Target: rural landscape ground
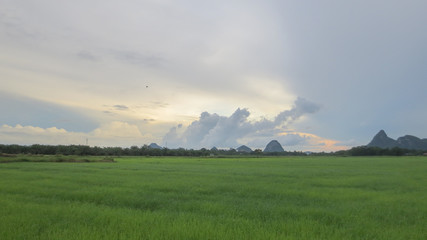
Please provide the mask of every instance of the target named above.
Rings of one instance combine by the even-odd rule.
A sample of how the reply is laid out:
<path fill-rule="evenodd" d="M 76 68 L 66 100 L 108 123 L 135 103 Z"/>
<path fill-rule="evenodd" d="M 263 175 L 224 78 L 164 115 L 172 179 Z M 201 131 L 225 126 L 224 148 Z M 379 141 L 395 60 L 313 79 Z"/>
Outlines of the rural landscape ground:
<path fill-rule="evenodd" d="M 98 157 L 76 157 L 71 163 L 66 160 L 48 162 L 36 161 L 44 157 L 26 157 L 26 161 L 0 163 L 0 235 L 2 240 L 19 239 L 189 239 L 369 239 L 385 240 L 400 239 L 427 239 L 427 157 L 419 156 L 391 157 L 237 157 L 231 158 L 149 157 L 117 157 L 112 161 Z"/>

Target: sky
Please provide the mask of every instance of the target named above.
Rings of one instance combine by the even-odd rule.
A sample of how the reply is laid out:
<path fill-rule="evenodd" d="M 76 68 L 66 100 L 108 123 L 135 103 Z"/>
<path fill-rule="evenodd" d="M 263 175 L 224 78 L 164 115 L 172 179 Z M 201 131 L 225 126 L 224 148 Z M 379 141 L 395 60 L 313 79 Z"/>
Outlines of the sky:
<path fill-rule="evenodd" d="M 278 140 L 287 151 L 336 151 L 366 144 L 383 128 L 390 137 L 395 138 L 408 134 L 427 139 L 427 30 L 427 0 L 318 1 L 240 0 L 229 1 L 163 0 L 95 0 L 91 1 L 15 0 L 0 0 L 0 144 L 88 144 L 92 146 L 140 146 L 154 142 L 169 148 L 236 148 L 243 144 L 255 149 L 263 149 L 270 140 Z"/>

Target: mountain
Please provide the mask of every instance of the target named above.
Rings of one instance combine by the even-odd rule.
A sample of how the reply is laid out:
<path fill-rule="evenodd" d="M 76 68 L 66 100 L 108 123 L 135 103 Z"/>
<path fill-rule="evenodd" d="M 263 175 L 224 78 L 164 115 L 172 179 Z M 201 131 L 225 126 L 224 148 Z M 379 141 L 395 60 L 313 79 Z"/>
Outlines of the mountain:
<path fill-rule="evenodd" d="M 241 146 L 236 149 L 238 151 L 236 152 L 251 153 L 252 151 L 252 149 L 244 145 Z"/>
<path fill-rule="evenodd" d="M 400 148 L 412 149 L 421 150 L 427 150 L 427 139 L 421 139 L 417 137 L 409 135 L 404 135 L 406 136 L 400 137 L 397 139 L 397 143 Z"/>
<path fill-rule="evenodd" d="M 384 130 L 380 130 L 374 137 L 371 142 L 366 146 L 371 147 L 390 148 L 396 147 L 397 145 L 397 144 L 396 140 L 393 139 L 388 137 Z"/>
<path fill-rule="evenodd" d="M 408 149 L 419 150 L 427 150 L 427 139 L 421 139 L 417 137 L 409 135 L 406 135 L 402 137 L 400 137 L 396 140 L 393 139 L 388 137 L 384 131 L 385 130 L 381 130 L 380 132 L 376 134 L 372 140 L 367 146 L 370 147 L 391 148 L 396 147 Z"/>
<path fill-rule="evenodd" d="M 151 143 L 148 147 L 154 149 L 162 149 L 162 147 L 155 143 Z"/>
<path fill-rule="evenodd" d="M 277 140 L 273 140 L 269 142 L 266 147 L 265 146 L 264 152 L 284 152 L 284 150 L 280 143 Z"/>

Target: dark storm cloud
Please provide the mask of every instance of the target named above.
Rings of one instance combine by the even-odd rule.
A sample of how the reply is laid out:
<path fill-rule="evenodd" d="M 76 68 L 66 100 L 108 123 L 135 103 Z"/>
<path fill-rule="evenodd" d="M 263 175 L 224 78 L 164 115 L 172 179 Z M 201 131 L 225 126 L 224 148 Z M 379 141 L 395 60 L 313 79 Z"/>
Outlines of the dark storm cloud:
<path fill-rule="evenodd" d="M 372 134 L 383 128 L 388 128 L 398 132 L 422 132 L 427 135 L 427 129 L 415 119 L 426 119 L 424 103 L 427 99 L 424 91 L 427 87 L 427 70 L 422 66 L 427 60 L 427 33 L 425 29 L 427 1 L 416 1 L 376 0 L 374 1 L 325 1 L 309 2 L 299 1 L 283 3 L 283 26 L 288 34 L 287 41 L 292 47 L 289 52 L 289 60 L 284 59 L 282 69 L 293 81 L 289 82 L 290 86 L 297 95 L 303 94 L 318 103 L 327 106 L 327 110 L 316 116 L 320 128 L 314 129 L 315 133 L 333 138 L 343 139 L 369 139 Z M 407 114 L 408 108 L 412 120 L 408 121 Z"/>
<path fill-rule="evenodd" d="M 280 113 L 275 117 L 274 121 L 272 121 L 265 119 L 256 123 L 255 122 L 255 127 L 259 129 L 267 129 L 284 124 L 289 124 L 301 117 L 303 115 L 309 113 L 313 113 L 319 110 L 319 105 L 318 105 L 300 97 L 298 97 L 296 101 L 294 102 L 294 106 L 291 110 L 286 110 Z"/>

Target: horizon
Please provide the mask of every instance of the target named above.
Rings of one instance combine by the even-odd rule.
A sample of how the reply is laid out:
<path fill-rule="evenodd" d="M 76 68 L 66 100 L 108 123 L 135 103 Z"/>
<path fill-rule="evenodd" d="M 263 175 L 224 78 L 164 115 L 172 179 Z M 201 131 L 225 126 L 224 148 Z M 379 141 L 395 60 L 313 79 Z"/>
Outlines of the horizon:
<path fill-rule="evenodd" d="M 270 145 L 273 142 L 278 142 L 285 152 L 291 152 L 314 153 L 321 153 L 326 151 L 314 151 L 304 150 L 306 151 L 301 150 L 285 149 L 287 147 L 282 145 L 281 143 L 274 139 L 270 141 L 262 148 L 255 148 L 244 144 L 237 147 L 227 147 L 219 148 L 215 146 L 208 148 L 203 147 L 198 149 L 181 147 L 168 148 L 168 146 L 162 146 L 157 143 L 153 142 L 149 143 L 145 143 L 141 145 L 125 146 L 96 146 L 92 145 L 92 146 L 88 144 L 88 139 L 86 139 L 86 144 L 76 144 L 76 146 L 87 146 L 92 148 L 95 147 L 107 148 L 112 147 L 118 147 L 124 149 L 129 149 L 135 147 L 141 148 L 146 147 L 154 149 L 158 148 L 161 149 L 165 149 L 176 150 L 180 149 L 191 150 L 200 150 L 204 149 L 212 151 L 214 150 L 223 151 L 235 150 L 238 152 L 246 152 L 245 150 L 241 151 L 238 148 L 248 148 L 252 152 L 260 149 L 263 153 L 269 144 Z M 356 146 L 354 147 L 377 147 L 386 149 L 391 147 L 383 146 L 383 143 L 375 143 L 374 146 L 371 145 L 379 135 L 384 135 L 390 139 L 396 141 L 396 145 L 399 139 L 404 138 L 410 137 L 414 137 L 419 140 L 427 140 L 427 138 L 420 138 L 416 136 L 411 135 L 407 135 L 401 136 L 396 139 L 388 137 L 387 133 L 382 129 L 378 133 L 374 135 L 374 136 L 369 143 L 364 145 Z M 397 145 L 396 147 L 403 149 L 419 150 L 421 149 L 416 149 L 411 146 L 401 146 Z M 27 144 L 22 145 L 23 146 L 44 145 L 42 144 Z M 47 144 L 46 146 L 60 146 L 62 145 L 57 145 Z M 330 151 L 330 153 L 336 153 L 342 150 L 338 150 L 336 151 Z M 352 150 L 350 149 L 343 149 L 346 150 Z M 65 145 L 68 146 L 73 146 L 71 145 Z"/>
<path fill-rule="evenodd" d="M 0 113 L 0 144 L 84 145 L 88 138 L 90 146 L 139 146 L 146 143 L 154 143 L 171 148 L 183 147 L 187 149 L 236 148 L 244 144 L 252 149 L 263 149 L 269 141 L 276 139 L 288 151 L 332 152 L 367 144 L 379 130 L 386 129 L 390 137 L 409 135 L 427 137 L 426 89 L 427 35 L 424 24 L 427 20 L 427 1 L 406 2 L 378 0 L 369 3 L 357 2 L 338 2 L 306 3 L 299 1 L 234 1 L 202 2 L 191 0 L 177 2 L 161 1 L 116 2 L 107 0 L 100 3 L 77 0 L 72 2 L 53 2 L 44 0 L 37 2 L 4 0 L 0 12 Z"/>

